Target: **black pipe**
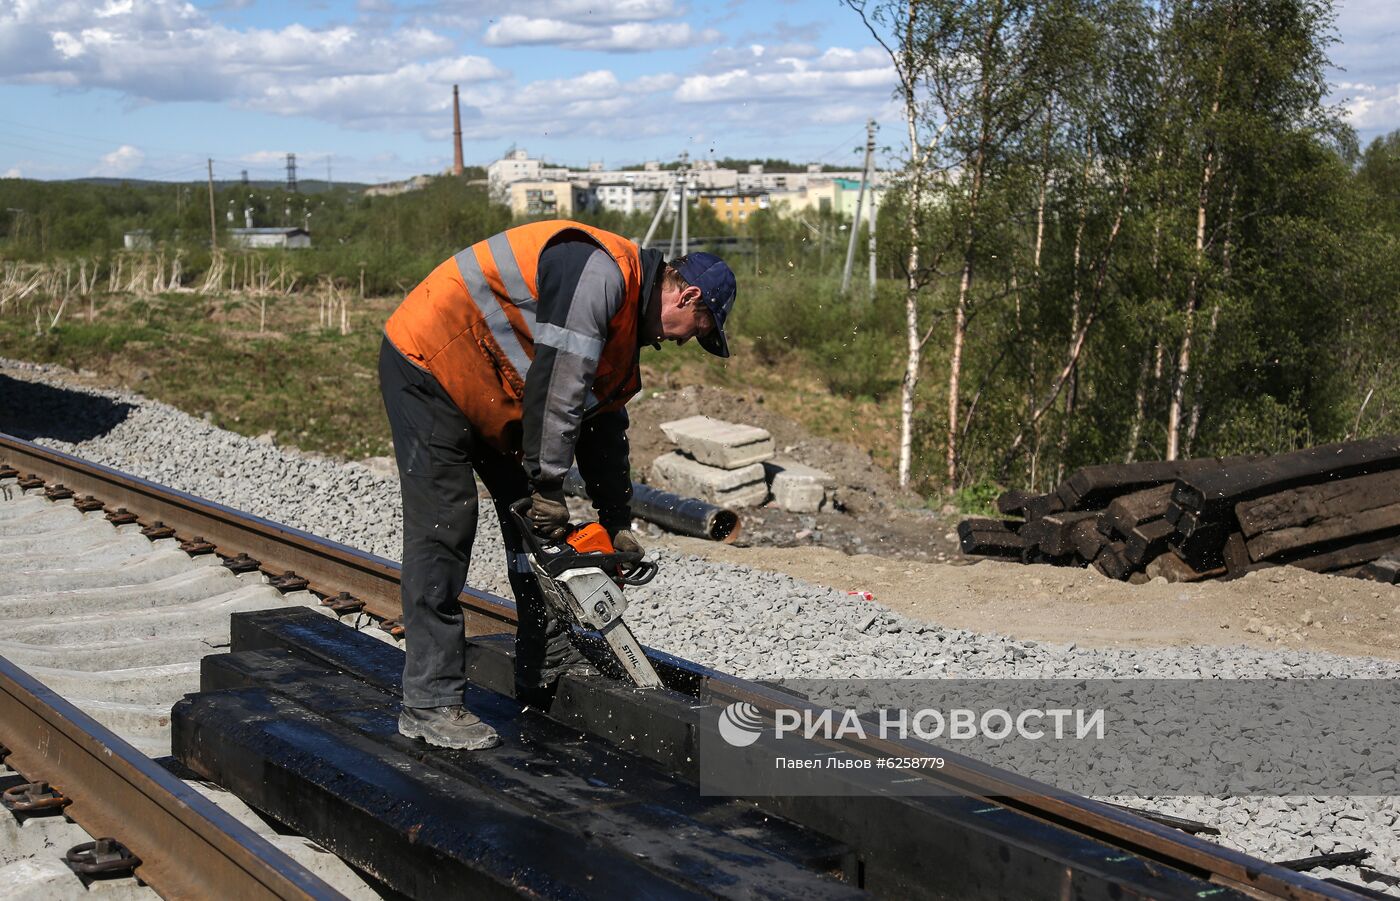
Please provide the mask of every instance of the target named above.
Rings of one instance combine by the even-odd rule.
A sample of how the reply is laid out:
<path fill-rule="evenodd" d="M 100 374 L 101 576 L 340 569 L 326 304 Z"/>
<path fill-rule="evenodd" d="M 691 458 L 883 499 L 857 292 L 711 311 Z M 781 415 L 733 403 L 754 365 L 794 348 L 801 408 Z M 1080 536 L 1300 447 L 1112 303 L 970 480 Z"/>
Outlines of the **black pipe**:
<path fill-rule="evenodd" d="M 741 532 L 741 520 L 736 512 L 698 499 L 684 497 L 657 489 L 641 483 L 633 482 L 632 514 L 636 517 L 655 524 L 674 533 L 731 544 Z M 577 469 L 571 469 L 565 477 L 564 490 L 574 496 L 587 499 L 586 485 Z"/>

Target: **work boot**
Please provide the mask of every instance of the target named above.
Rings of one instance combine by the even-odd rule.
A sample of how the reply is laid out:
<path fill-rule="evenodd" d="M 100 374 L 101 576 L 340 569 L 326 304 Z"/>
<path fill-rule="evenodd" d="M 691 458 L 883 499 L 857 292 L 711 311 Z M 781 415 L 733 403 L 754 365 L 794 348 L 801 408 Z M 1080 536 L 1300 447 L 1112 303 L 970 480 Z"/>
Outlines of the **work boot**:
<path fill-rule="evenodd" d="M 499 737 L 493 728 L 461 705 L 423 708 L 402 707 L 398 723 L 399 733 L 407 737 L 422 739 L 429 744 L 440 747 L 456 749 L 483 750 L 499 745 Z"/>

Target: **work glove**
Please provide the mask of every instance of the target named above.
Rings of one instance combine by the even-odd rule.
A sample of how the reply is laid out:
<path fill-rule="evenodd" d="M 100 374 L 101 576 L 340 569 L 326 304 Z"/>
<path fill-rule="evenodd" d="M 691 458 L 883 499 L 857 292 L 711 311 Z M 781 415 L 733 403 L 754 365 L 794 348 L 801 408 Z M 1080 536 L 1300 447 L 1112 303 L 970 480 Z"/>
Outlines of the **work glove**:
<path fill-rule="evenodd" d="M 646 553 L 636 534 L 630 529 L 622 529 L 612 533 L 612 541 L 614 550 L 620 553 L 633 553 L 641 555 Z"/>
<path fill-rule="evenodd" d="M 562 489 L 537 488 L 532 495 L 529 516 L 532 529 L 538 535 L 550 541 L 562 540 L 569 532 L 569 512 Z"/>

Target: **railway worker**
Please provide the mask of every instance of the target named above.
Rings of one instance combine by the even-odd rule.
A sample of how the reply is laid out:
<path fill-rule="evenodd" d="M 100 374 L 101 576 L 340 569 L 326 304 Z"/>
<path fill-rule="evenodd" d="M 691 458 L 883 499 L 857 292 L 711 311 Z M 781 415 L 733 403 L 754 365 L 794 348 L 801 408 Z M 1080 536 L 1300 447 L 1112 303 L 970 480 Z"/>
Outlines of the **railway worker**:
<path fill-rule="evenodd" d="M 571 627 L 547 609 L 508 511 L 513 501 L 531 497 L 530 520 L 539 534 L 557 538 L 569 521 L 562 481 L 575 459 L 598 515 L 619 551 L 643 550 L 630 526 L 631 481 L 625 403 L 640 390 L 639 356 L 642 345 L 694 339 L 711 354 L 729 356 L 724 326 L 736 295 L 735 275 L 719 257 L 699 252 L 666 263 L 661 253 L 595 227 L 555 219 L 516 227 L 474 244 L 440 265 L 410 293 L 386 323 L 378 368 L 401 480 L 403 511 L 402 604 L 406 646 L 399 731 L 438 746 L 479 749 L 497 744 L 495 731 L 464 706 L 465 648 L 463 615 L 456 597 L 465 583 L 476 529 L 478 503 L 474 475 L 483 481 L 500 520 L 518 612 L 516 682 L 522 693 L 545 687 L 582 658 L 570 641 Z"/>

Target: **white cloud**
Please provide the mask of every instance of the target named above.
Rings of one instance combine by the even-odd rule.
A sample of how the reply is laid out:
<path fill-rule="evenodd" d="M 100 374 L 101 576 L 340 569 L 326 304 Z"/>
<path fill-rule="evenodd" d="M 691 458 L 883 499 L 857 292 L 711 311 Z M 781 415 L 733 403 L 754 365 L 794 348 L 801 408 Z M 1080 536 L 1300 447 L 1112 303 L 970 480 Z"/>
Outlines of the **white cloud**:
<path fill-rule="evenodd" d="M 474 105 L 473 96 L 483 83 L 504 77 L 504 73 L 482 57 L 458 57 L 403 65 L 393 71 L 325 77 L 306 82 L 291 80 L 268 85 L 259 96 L 245 101 L 248 107 L 284 114 L 300 114 L 365 126 L 397 120 L 437 118 L 433 114 L 449 109 L 451 100 L 451 84 L 464 85 L 462 101 L 465 108 Z"/>
<path fill-rule="evenodd" d="M 138 148 L 131 145 L 122 145 L 115 150 L 102 156 L 98 165 L 89 174 L 96 176 L 118 176 L 125 175 L 139 168 L 144 164 L 146 157 L 145 153 Z"/>
<path fill-rule="evenodd" d="M 0 177 L 7 178 L 15 178 L 13 179 L 23 178 L 23 175 L 19 167 L 11 167 Z"/>
<path fill-rule="evenodd" d="M 686 79 L 684 99 L 701 100 L 711 93 L 724 90 L 727 85 L 742 85 L 745 79 L 756 78 L 760 92 L 777 95 L 806 96 L 832 89 L 862 88 L 873 82 L 894 86 L 894 70 L 887 54 L 880 48 L 873 46 L 856 49 L 833 47 L 822 50 L 810 44 L 789 43 L 780 45 L 755 45 L 719 48 L 711 53 L 700 71 Z M 714 99 L 730 99 L 730 94 L 725 95 Z"/>
<path fill-rule="evenodd" d="M 680 47 L 717 41 L 720 35 L 713 30 L 697 31 L 687 23 L 624 22 L 619 24 L 597 25 L 556 18 L 534 18 L 518 15 L 509 15 L 489 27 L 482 40 L 489 46 L 525 46 L 548 45 L 576 49 L 621 52 L 639 52 Z"/>
<path fill-rule="evenodd" d="M 533 18 L 511 15 L 490 26 L 483 37 L 484 43 L 494 46 L 505 46 L 564 43 L 579 41 L 597 34 L 601 29 L 557 19 Z"/>
<path fill-rule="evenodd" d="M 42 4 L 33 0 L 11 0 L 10 14 L 0 0 L 0 81 L 117 90 L 136 100 L 189 100 L 226 101 L 262 108 L 286 95 L 289 83 L 315 94 L 337 79 L 403 72 L 402 59 L 442 59 L 455 50 L 452 40 L 424 28 L 369 30 L 343 25 L 315 28 L 297 24 L 278 29 L 234 29 L 216 23 L 192 5 L 176 0 L 109 0 L 105 3 L 58 0 Z M 475 63 L 456 67 L 472 79 L 504 77 L 484 58 L 464 57 Z M 436 69 L 454 69 L 449 61 Z"/>
<path fill-rule="evenodd" d="M 595 0 L 526 0 L 512 4 L 512 10 L 532 16 L 590 24 L 604 24 L 624 22 L 649 21 L 679 16 L 681 10 L 673 0 Z M 482 5 L 487 10 L 497 8 L 495 2 L 488 2 Z"/>
<path fill-rule="evenodd" d="M 662 73 L 654 75 L 643 76 L 636 79 L 629 84 L 629 90 L 635 94 L 646 94 L 674 90 L 681 82 L 681 77 L 673 73 Z"/>
<path fill-rule="evenodd" d="M 250 153 L 246 153 L 236 157 L 239 162 L 257 166 L 280 164 L 284 163 L 287 151 L 257 151 Z"/>
<path fill-rule="evenodd" d="M 1361 133 L 1362 141 L 1400 127 L 1400 56 L 1395 55 L 1395 47 L 1400 38 L 1400 7 L 1391 0 L 1347 0 L 1337 5 L 1337 29 L 1340 41 L 1329 49 L 1329 55 L 1340 70 L 1333 73 L 1331 102 L 1341 104 L 1348 114 L 1348 122 Z"/>
<path fill-rule="evenodd" d="M 1393 84 L 1379 87 L 1371 85 L 1353 85 L 1342 88 L 1346 98 L 1343 103 L 1349 123 L 1360 132 L 1371 133 L 1393 129 L 1400 120 L 1400 85 Z"/>
<path fill-rule="evenodd" d="M 895 83 L 895 73 L 891 65 L 851 68 L 821 69 L 794 58 L 784 58 L 773 69 L 765 70 L 755 67 L 734 68 L 715 75 L 695 75 L 685 78 L 676 92 L 676 99 L 682 102 L 697 103 L 774 99 L 824 97 L 834 92 L 859 92 L 886 96 Z"/>

